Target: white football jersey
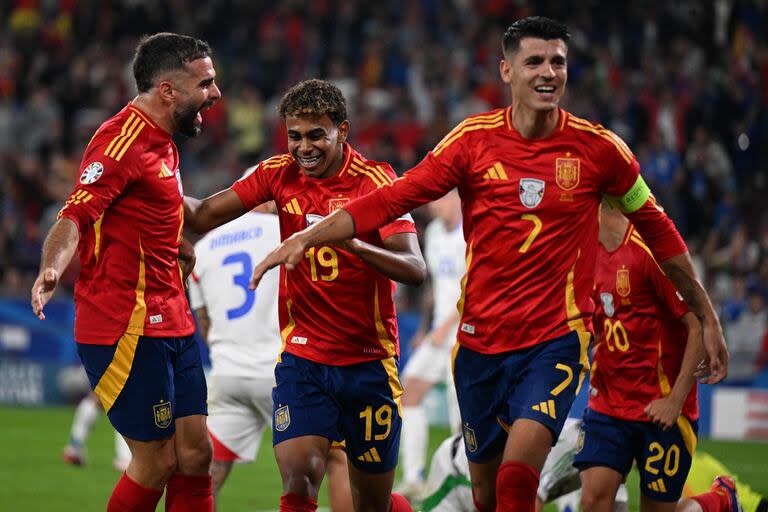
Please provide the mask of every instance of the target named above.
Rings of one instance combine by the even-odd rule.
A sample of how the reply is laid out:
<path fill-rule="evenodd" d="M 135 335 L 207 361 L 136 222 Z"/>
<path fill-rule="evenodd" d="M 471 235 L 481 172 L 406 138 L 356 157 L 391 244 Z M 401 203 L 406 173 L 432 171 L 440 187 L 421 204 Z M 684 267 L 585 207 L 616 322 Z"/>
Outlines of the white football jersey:
<path fill-rule="evenodd" d="M 278 299 L 279 269 L 275 268 L 266 273 L 255 291 L 247 290 L 254 266 L 280 243 L 279 223 L 277 215 L 250 212 L 211 231 L 195 245 L 197 259 L 193 277 L 189 279 L 190 306 L 194 309 L 206 306 L 210 322 L 208 340 L 213 374 L 258 378 L 265 377 L 274 378 L 274 369 L 281 344 L 278 319 Z"/>
<path fill-rule="evenodd" d="M 432 284 L 434 302 L 433 309 L 433 328 L 439 325 L 448 317 L 456 312 L 457 303 L 461 293 L 461 280 L 466 272 L 465 253 L 466 248 L 461 223 L 449 232 L 440 219 L 435 219 L 428 224 L 425 233 L 425 257 Z M 456 331 L 452 330 L 449 335 L 450 339 L 443 342 L 452 344 L 455 340 Z"/>

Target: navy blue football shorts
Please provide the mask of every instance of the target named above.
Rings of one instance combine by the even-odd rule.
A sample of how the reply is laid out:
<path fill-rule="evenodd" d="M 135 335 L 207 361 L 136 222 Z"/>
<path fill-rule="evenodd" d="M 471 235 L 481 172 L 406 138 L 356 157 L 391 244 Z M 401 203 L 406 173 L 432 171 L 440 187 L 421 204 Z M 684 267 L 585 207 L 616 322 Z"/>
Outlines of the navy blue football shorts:
<path fill-rule="evenodd" d="M 553 445 L 557 439 L 588 369 L 588 359 L 587 350 L 591 335 L 587 332 L 578 333 L 574 331 L 563 336 L 526 349 L 497 354 L 482 354 L 460 346 L 454 351 L 454 380 L 460 408 L 467 458 L 474 463 L 484 463 L 503 452 L 509 427 L 517 419 L 524 418 L 533 420 L 544 425 L 552 432 Z"/>
<path fill-rule="evenodd" d="M 198 414 L 207 415 L 207 388 L 198 345 L 193 337 L 153 338 L 126 333 L 113 345 L 76 344 L 91 385 L 115 429 L 126 438 L 142 441 L 160 440 L 169 437 L 175 432 L 175 419 Z"/>
<path fill-rule="evenodd" d="M 633 461 L 637 461 L 637 465 L 640 476 L 640 490 L 644 495 L 653 500 L 664 502 L 676 502 L 680 499 L 692 462 L 692 457 L 697 441 L 698 422 L 680 416 L 674 426 L 665 431 L 651 422 L 621 420 L 587 409 L 584 416 L 573 465 L 581 471 L 594 467 L 608 467 L 625 476 L 630 471 Z"/>
<path fill-rule="evenodd" d="M 402 389 L 398 375 L 398 361 L 395 357 L 346 366 L 334 366 L 313 362 L 283 351 L 275 370 L 276 384 L 272 394 L 274 407 L 273 428 L 273 445 L 301 436 L 313 435 L 324 437 L 333 442 L 344 442 L 349 462 L 360 470 L 370 473 L 382 473 L 396 468 L 401 427 L 400 400 Z"/>

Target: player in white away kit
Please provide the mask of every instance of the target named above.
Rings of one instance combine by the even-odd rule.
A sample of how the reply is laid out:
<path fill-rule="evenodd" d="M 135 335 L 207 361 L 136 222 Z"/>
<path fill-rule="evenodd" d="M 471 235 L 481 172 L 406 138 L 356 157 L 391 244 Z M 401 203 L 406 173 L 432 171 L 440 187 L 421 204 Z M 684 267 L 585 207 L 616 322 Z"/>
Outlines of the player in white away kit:
<path fill-rule="evenodd" d="M 422 503 L 421 512 L 474 512 L 475 508 L 473 503 L 466 452 L 463 445 L 461 434 L 455 434 L 440 445 L 433 456 L 426 486 L 426 496 Z M 556 444 L 548 456 L 542 470 L 536 503 L 537 511 L 541 510 L 545 503 L 556 501 L 559 511 L 578 510 L 581 484 L 578 470 L 572 466 L 574 455 L 578 448 L 578 441 L 581 421 L 574 418 L 568 418 Z M 617 492 L 614 512 L 624 512 L 628 511 L 628 494 L 623 483 Z M 579 496 L 569 496 L 576 491 Z"/>
<path fill-rule="evenodd" d="M 265 428 L 269 427 L 272 415 L 272 388 L 275 384 L 274 370 L 281 345 L 277 306 L 279 273 L 277 269 L 269 272 L 256 291 L 248 290 L 253 265 L 280 241 L 278 216 L 258 211 L 253 211 L 210 232 L 195 245 L 197 261 L 189 285 L 190 304 L 197 316 L 201 333 L 209 347 L 212 369 L 208 382 L 209 392 L 208 402 L 209 406 L 208 428 L 213 441 L 214 455 L 211 469 L 214 498 L 226 479 L 234 462 L 249 462 L 254 460 Z"/>
<path fill-rule="evenodd" d="M 398 490 L 409 499 L 418 499 L 423 489 L 428 435 L 428 417 L 422 404 L 426 394 L 436 383 L 446 382 L 450 426 L 456 433 L 460 427 L 460 418 L 451 369 L 451 351 L 455 343 L 458 324 L 457 304 L 461 291 L 461 280 L 466 272 L 465 255 L 466 248 L 461 223 L 460 200 L 457 191 L 453 191 L 429 205 L 430 212 L 434 218 L 427 227 L 424 238 L 424 254 L 429 274 L 429 286 L 425 296 L 427 306 L 431 301 L 431 311 L 425 311 L 419 332 L 425 332 L 431 324 L 431 329 L 420 339 L 418 333 L 414 338 L 419 344 L 407 362 L 402 375 L 404 388 L 402 416 L 401 450 L 403 474 L 403 481 Z"/>

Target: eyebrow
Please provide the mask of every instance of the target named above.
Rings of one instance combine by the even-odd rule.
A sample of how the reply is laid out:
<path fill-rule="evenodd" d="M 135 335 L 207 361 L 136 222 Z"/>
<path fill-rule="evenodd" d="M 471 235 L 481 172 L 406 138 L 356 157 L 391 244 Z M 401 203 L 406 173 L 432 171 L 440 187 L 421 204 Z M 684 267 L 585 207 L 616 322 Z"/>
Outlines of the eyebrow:
<path fill-rule="evenodd" d="M 211 85 L 214 81 L 214 77 L 210 77 L 199 82 L 199 85 L 202 86 L 206 86 Z"/>
<path fill-rule="evenodd" d="M 327 131 L 323 128 L 316 128 L 306 132 L 306 136 L 311 136 L 324 135 Z M 289 134 L 302 135 L 302 133 L 296 130 L 293 130 L 289 129 L 288 132 Z"/>

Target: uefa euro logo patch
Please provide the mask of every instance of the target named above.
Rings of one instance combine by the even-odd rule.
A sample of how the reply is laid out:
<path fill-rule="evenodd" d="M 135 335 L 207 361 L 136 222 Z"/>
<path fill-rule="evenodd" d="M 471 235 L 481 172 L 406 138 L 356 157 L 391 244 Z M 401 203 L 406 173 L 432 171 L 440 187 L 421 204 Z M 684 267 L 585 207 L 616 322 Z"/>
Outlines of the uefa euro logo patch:
<path fill-rule="evenodd" d="M 541 180 L 532 178 L 521 178 L 519 185 L 519 196 L 522 204 L 529 209 L 538 206 L 543 198 L 545 186 L 545 182 Z"/>
<path fill-rule="evenodd" d="M 603 292 L 599 294 L 603 307 L 606 316 L 611 317 L 615 314 L 614 298 L 612 293 Z"/>
<path fill-rule="evenodd" d="M 93 162 L 86 167 L 83 171 L 79 179 L 80 183 L 86 185 L 91 184 L 98 180 L 102 176 L 104 168 L 100 162 Z"/>
<path fill-rule="evenodd" d="M 155 424 L 160 428 L 164 429 L 171 425 L 172 417 L 172 410 L 170 401 L 166 402 L 160 402 L 162 403 L 153 406 Z"/>
<path fill-rule="evenodd" d="M 286 430 L 289 426 L 291 421 L 290 416 L 289 408 L 287 405 L 277 409 L 275 412 L 275 419 L 274 421 L 276 430 L 281 432 Z"/>

